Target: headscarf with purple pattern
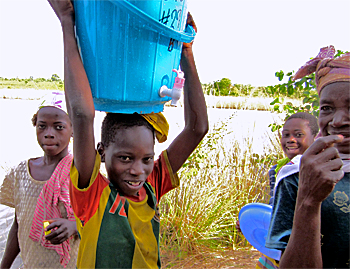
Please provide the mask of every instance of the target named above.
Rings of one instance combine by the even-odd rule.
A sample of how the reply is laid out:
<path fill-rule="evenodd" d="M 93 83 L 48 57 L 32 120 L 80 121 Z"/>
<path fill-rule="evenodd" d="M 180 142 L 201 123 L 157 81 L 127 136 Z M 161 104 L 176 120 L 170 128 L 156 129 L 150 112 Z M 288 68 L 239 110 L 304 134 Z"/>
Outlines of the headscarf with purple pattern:
<path fill-rule="evenodd" d="M 50 106 L 55 107 L 62 110 L 66 113 L 68 114 L 67 111 L 64 93 L 60 92 L 57 92 L 53 91 L 43 97 L 43 101 L 42 102 L 39 106 L 38 110 L 39 110 L 44 107 Z"/>
<path fill-rule="evenodd" d="M 321 48 L 320 52 L 316 57 L 309 61 L 299 69 L 293 77 L 293 81 L 315 72 L 316 83 L 317 89 L 318 94 L 320 95 L 322 89 L 326 86 L 334 82 L 346 81 L 350 82 L 350 53 L 343 54 L 343 55 L 337 58 L 334 58 L 335 53 L 335 49 L 332 45 L 327 47 Z"/>

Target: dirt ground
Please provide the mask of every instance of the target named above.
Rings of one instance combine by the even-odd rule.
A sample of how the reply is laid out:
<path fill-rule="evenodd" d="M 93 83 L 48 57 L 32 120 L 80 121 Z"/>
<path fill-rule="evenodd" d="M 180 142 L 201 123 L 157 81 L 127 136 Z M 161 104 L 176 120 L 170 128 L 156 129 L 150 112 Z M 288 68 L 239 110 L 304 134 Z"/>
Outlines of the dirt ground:
<path fill-rule="evenodd" d="M 217 251 L 206 251 L 196 254 L 191 254 L 184 258 L 176 257 L 176 254 L 167 252 L 161 252 L 162 260 L 162 268 L 176 268 L 180 269 L 185 268 L 224 268 L 255 268 L 258 260 L 261 255 L 261 253 L 256 250 L 248 249 L 233 250 Z"/>

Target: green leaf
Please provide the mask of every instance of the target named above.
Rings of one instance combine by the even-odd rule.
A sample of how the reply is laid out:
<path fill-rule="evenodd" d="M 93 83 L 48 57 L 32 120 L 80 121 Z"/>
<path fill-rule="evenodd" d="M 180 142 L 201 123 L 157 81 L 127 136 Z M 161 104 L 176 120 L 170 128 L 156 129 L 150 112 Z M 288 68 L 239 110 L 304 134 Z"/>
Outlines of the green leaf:
<path fill-rule="evenodd" d="M 284 76 L 284 72 L 282 70 L 280 71 L 275 73 L 275 76 L 278 77 L 279 81 L 281 81 L 282 80 Z"/>
<path fill-rule="evenodd" d="M 283 85 L 280 85 L 280 90 L 279 88 L 280 93 L 285 94 L 286 92 L 286 88 L 285 84 L 281 84 Z"/>
<path fill-rule="evenodd" d="M 314 100 L 312 103 L 313 108 L 314 107 L 318 107 L 319 105 L 319 100 Z"/>
<path fill-rule="evenodd" d="M 289 85 L 288 88 L 288 94 L 291 95 L 294 93 L 294 90 L 293 86 Z"/>
<path fill-rule="evenodd" d="M 309 97 L 305 97 L 303 100 L 303 104 L 310 102 L 309 101 Z"/>
<path fill-rule="evenodd" d="M 289 110 L 291 107 L 287 104 L 286 103 L 283 107 L 284 110 Z"/>
<path fill-rule="evenodd" d="M 270 104 L 271 105 L 275 105 L 276 103 L 280 103 L 279 98 L 278 96 L 277 98 L 273 100 Z"/>

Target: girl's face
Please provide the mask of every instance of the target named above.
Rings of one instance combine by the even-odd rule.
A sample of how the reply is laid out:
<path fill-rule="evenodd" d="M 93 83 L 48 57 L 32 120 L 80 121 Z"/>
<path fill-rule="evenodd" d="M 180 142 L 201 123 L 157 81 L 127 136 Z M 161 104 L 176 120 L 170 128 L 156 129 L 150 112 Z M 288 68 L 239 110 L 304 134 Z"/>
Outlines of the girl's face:
<path fill-rule="evenodd" d="M 43 150 L 47 156 L 55 156 L 60 154 L 62 152 L 66 150 L 68 154 L 68 146 L 73 133 L 72 126 L 71 122 L 67 114 L 63 111 L 57 108 L 53 107 L 42 107 L 38 112 L 37 117 L 36 128 L 37 140 L 40 146 Z"/>
<path fill-rule="evenodd" d="M 130 196 L 137 195 L 138 191 L 140 190 L 153 169 L 154 163 L 154 140 L 152 131 L 144 126 L 135 126 L 118 130 L 114 142 L 111 142 L 103 152 L 107 172 L 109 180 L 124 194 Z"/>
<path fill-rule="evenodd" d="M 309 122 L 307 120 L 296 118 L 292 118 L 294 119 L 287 120 L 283 127 L 282 134 L 281 142 L 282 148 L 286 156 L 290 159 L 294 158 L 296 155 L 303 154 L 306 149 L 314 142 L 314 135 L 312 135 L 310 127 L 308 126 Z"/>
<path fill-rule="evenodd" d="M 341 135 L 345 137 L 341 143 L 336 143 L 335 146 L 340 153 L 350 154 L 350 82 L 335 82 L 324 87 L 321 92 L 320 101 L 319 126 L 323 136 L 332 135 Z"/>

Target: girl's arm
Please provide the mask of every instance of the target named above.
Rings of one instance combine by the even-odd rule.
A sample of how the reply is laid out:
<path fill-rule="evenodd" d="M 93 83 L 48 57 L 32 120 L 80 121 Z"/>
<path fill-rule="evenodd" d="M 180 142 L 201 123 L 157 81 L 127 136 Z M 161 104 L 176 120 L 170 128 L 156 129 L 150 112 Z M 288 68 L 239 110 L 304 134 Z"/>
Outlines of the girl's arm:
<path fill-rule="evenodd" d="M 181 58 L 181 68 L 185 75 L 184 96 L 185 129 L 178 135 L 167 149 L 168 157 L 174 173 L 178 171 L 206 134 L 208 130 L 208 120 L 205 100 L 203 92 L 196 68 L 192 48 L 192 43 L 184 43 L 183 46 Z M 196 31 L 196 27 L 190 12 L 187 19 L 187 24 L 191 25 Z"/>
<path fill-rule="evenodd" d="M 74 28 L 74 10 L 71 0 L 48 0 L 60 21 L 63 33 L 64 49 L 64 76 L 65 90 L 68 112 L 73 125 L 73 136 L 74 164 L 79 173 L 79 180 L 78 187 L 83 188 L 88 186 L 93 169 L 96 155 L 95 148 L 93 122 L 94 124 L 95 111 L 89 83 L 78 49 L 75 37 Z"/>
<path fill-rule="evenodd" d="M 11 228 L 9 232 L 5 250 L 0 266 L 1 269 L 4 268 L 10 268 L 13 262 L 17 256 L 20 251 L 18 239 L 18 228 L 17 217 L 15 213 L 15 217 Z"/>

